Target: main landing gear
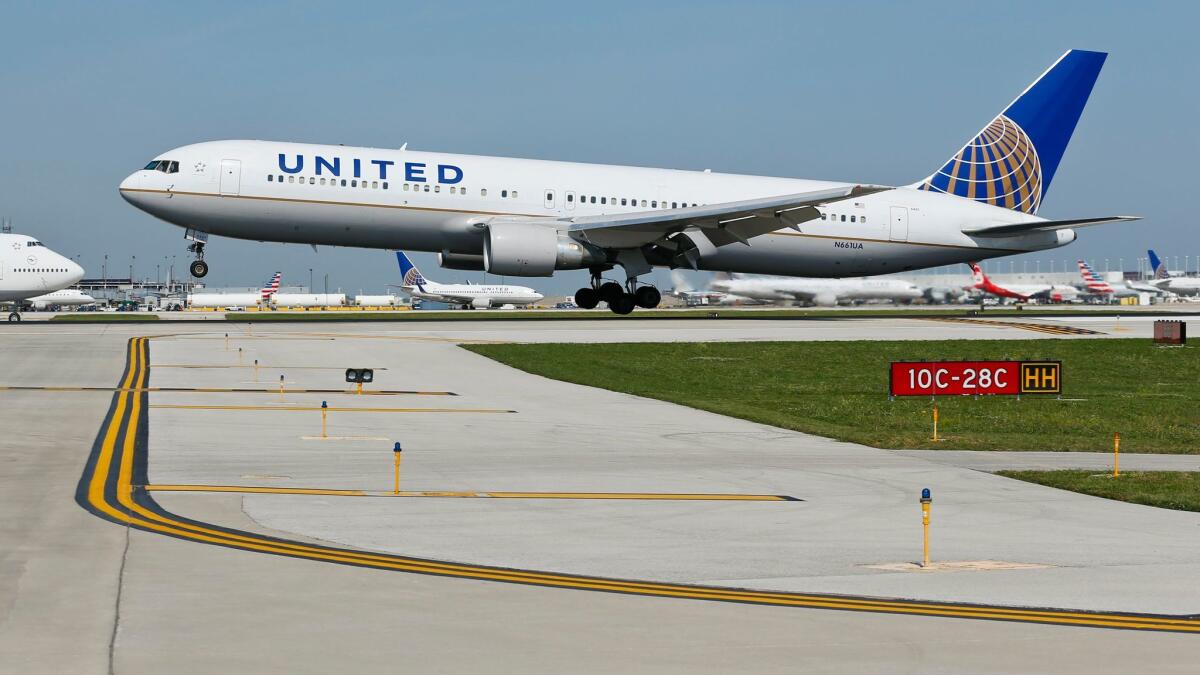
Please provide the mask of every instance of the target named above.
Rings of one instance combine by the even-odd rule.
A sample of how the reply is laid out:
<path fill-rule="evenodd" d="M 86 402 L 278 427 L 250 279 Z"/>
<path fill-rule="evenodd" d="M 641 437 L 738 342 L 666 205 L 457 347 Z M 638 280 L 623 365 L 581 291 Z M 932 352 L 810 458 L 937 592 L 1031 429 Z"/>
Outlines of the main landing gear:
<path fill-rule="evenodd" d="M 16 311 L 11 311 L 8 316 L 8 322 L 21 322 L 21 317 L 20 313 Z"/>
<path fill-rule="evenodd" d="M 188 250 L 196 255 L 197 259 L 191 263 L 189 269 L 192 276 L 196 278 L 203 278 L 208 274 L 209 268 L 208 264 L 204 260 L 204 242 L 196 241 L 189 245 Z"/>
<path fill-rule="evenodd" d="M 582 309 L 593 309 L 602 301 L 606 303 L 611 311 L 619 315 L 629 315 L 636 307 L 655 308 L 661 301 L 661 294 L 655 287 L 647 285 L 637 286 L 636 277 L 629 278 L 624 287 L 620 284 L 612 281 L 602 282 L 600 275 L 602 270 L 593 269 L 591 286 L 578 289 L 575 295 L 575 304 Z"/>

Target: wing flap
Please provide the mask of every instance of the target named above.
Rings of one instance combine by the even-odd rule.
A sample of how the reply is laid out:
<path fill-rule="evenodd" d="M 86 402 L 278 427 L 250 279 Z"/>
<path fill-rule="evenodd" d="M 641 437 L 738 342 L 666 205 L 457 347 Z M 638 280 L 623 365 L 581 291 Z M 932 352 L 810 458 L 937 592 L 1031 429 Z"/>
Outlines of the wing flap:
<path fill-rule="evenodd" d="M 1141 216 L 1108 216 L 1110 217 L 1087 218 L 1060 220 L 1040 220 L 965 228 L 961 232 L 973 236 L 996 237 L 1007 237 L 1024 235 L 1029 233 L 1090 226 L 1110 222 L 1122 222 L 1140 220 Z"/>
<path fill-rule="evenodd" d="M 556 221 L 567 225 L 567 232 L 598 246 L 611 247 L 636 247 L 656 241 L 670 234 L 697 227 L 717 246 L 733 243 L 747 244 L 754 237 L 784 228 L 797 228 L 802 223 L 819 217 L 818 206 L 891 189 L 885 186 L 863 185 L 842 185 L 827 189 L 795 194 L 702 206 L 644 212 L 580 217 Z"/>

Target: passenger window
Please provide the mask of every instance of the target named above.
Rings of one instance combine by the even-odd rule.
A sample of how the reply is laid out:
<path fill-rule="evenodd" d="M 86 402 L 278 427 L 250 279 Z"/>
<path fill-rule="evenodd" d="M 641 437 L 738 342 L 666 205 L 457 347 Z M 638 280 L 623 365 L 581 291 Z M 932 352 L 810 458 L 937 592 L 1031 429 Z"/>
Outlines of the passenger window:
<path fill-rule="evenodd" d="M 856 217 L 855 215 L 851 215 L 850 217 L 850 221 L 851 223 L 855 223 L 856 221 Z"/>
<path fill-rule="evenodd" d="M 865 216 L 861 216 L 860 219 L 860 223 L 864 223 L 864 225 L 867 221 L 867 217 Z"/>
<path fill-rule="evenodd" d="M 440 193 L 440 185 L 435 185 L 434 188 L 434 192 L 436 193 Z"/>
<path fill-rule="evenodd" d="M 450 194 L 456 194 L 456 188 L 455 186 L 451 186 L 449 192 L 450 190 Z"/>
<path fill-rule="evenodd" d="M 606 204 L 607 202 L 605 197 L 601 197 L 600 199 L 600 203 L 602 204 Z"/>
<path fill-rule="evenodd" d="M 316 181 L 314 177 L 310 177 L 308 180 L 310 185 L 315 185 L 316 183 Z"/>
<path fill-rule="evenodd" d="M 348 186 L 347 185 L 347 180 L 345 179 L 341 179 L 340 183 L 342 187 Z"/>
<path fill-rule="evenodd" d="M 482 197 L 486 197 L 487 195 L 487 190 L 488 189 L 485 188 L 481 189 L 481 195 Z"/>
<path fill-rule="evenodd" d="M 651 207 L 653 208 L 657 208 L 657 202 L 658 201 L 654 200 L 652 201 L 651 202 Z"/>
<path fill-rule="evenodd" d="M 598 199 L 594 196 L 591 196 L 590 199 L 590 203 L 595 204 L 597 200 Z"/>
<path fill-rule="evenodd" d="M 351 180 L 351 187 L 357 187 L 358 185 L 358 181 L 356 180 Z"/>
<path fill-rule="evenodd" d="M 840 220 L 842 222 L 846 222 L 846 217 L 843 213 L 843 215 L 841 215 Z"/>
<path fill-rule="evenodd" d="M 326 185 L 326 178 L 322 177 L 321 179 L 320 177 L 319 184 L 322 185 Z"/>
<path fill-rule="evenodd" d="M 824 213 L 820 213 L 820 216 L 821 220 L 825 220 L 827 219 L 827 215 Z"/>
<path fill-rule="evenodd" d="M 516 190 L 512 191 L 512 198 L 517 198 L 518 194 Z"/>
<path fill-rule="evenodd" d="M 382 189 L 387 190 L 388 188 L 388 181 L 387 183 L 386 181 L 382 183 Z"/>
<path fill-rule="evenodd" d="M 410 184 L 408 183 L 404 183 L 403 186 L 403 191 L 409 191 L 410 187 Z"/>
<path fill-rule="evenodd" d="M 294 183 L 294 176 L 288 176 L 288 182 L 290 183 Z"/>
<path fill-rule="evenodd" d="M 677 203 L 672 201 L 671 206 L 672 209 L 677 208 Z"/>
<path fill-rule="evenodd" d="M 567 202 L 569 202 L 569 203 L 574 201 L 574 195 L 568 192 L 567 197 Z"/>
<path fill-rule="evenodd" d="M 269 182 L 273 182 L 274 180 L 274 175 L 268 175 L 268 180 Z"/>
<path fill-rule="evenodd" d="M 372 181 L 372 187 L 373 189 L 377 189 L 379 185 L 378 181 Z"/>
<path fill-rule="evenodd" d="M 623 206 L 627 205 L 627 201 L 626 198 L 622 198 L 621 201 L 621 205 Z"/>
<path fill-rule="evenodd" d="M 506 190 L 502 190 L 501 195 L 502 198 L 507 198 L 508 194 L 508 191 Z"/>

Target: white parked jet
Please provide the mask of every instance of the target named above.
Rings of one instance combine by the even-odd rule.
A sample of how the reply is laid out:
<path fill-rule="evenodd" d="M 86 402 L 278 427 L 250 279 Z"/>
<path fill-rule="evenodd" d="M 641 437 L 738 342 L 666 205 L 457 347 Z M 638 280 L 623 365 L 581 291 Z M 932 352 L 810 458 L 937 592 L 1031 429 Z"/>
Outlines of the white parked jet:
<path fill-rule="evenodd" d="M 43 310 L 53 306 L 82 306 L 96 303 L 95 298 L 79 290 L 68 288 L 26 299 L 28 303 L 32 305 L 35 310 Z"/>
<path fill-rule="evenodd" d="M 501 307 L 507 305 L 527 305 L 541 300 L 544 296 L 528 287 L 505 285 L 442 284 L 426 279 L 402 251 L 397 251 L 396 255 L 400 267 L 402 278 L 401 290 L 413 297 L 436 302 L 480 308 Z"/>
<path fill-rule="evenodd" d="M 769 301 L 792 300 L 820 306 L 834 306 L 841 302 L 857 300 L 889 300 L 899 302 L 910 302 L 923 296 L 922 290 L 912 283 L 897 279 L 880 279 L 860 278 L 838 279 L 784 277 L 746 277 L 718 273 L 710 283 L 708 288 L 736 296 Z"/>
<path fill-rule="evenodd" d="M 1166 264 L 1161 261 L 1153 250 L 1149 250 L 1148 255 L 1154 274 L 1154 280 L 1149 282 L 1158 289 L 1181 295 L 1195 295 L 1200 294 L 1200 277 L 1173 276 L 1166 268 Z"/>
<path fill-rule="evenodd" d="M 33 237 L 17 234 L 0 233 L 0 304 L 13 304 L 13 309 L 8 316 L 9 322 L 17 322 L 21 320 L 19 309 L 21 302 L 68 287 L 81 279 L 84 274 L 83 268 L 66 257 L 51 250 Z"/>
<path fill-rule="evenodd" d="M 549 276 L 558 270 L 589 269 L 593 282 L 575 294 L 578 306 L 593 307 L 603 300 L 618 314 L 656 305 L 661 296 L 652 286 L 639 286 L 636 279 L 658 266 L 760 274 L 819 277 L 875 275 L 1005 256 L 1058 247 L 1076 240 L 1075 228 L 1131 217 L 1119 216 L 1049 220 L 1036 216 L 1106 57 L 1103 52 L 1069 51 L 925 180 L 895 188 L 836 182 L 424 152 L 248 140 L 217 141 L 184 146 L 164 153 L 120 183 L 120 194 L 137 208 L 183 228 L 197 256 L 190 269 L 197 278 L 208 273 L 203 251 L 209 234 L 254 240 L 440 252 L 441 266 L 513 276 Z M 624 268 L 626 283 L 602 282 L 602 274 L 616 266 Z"/>

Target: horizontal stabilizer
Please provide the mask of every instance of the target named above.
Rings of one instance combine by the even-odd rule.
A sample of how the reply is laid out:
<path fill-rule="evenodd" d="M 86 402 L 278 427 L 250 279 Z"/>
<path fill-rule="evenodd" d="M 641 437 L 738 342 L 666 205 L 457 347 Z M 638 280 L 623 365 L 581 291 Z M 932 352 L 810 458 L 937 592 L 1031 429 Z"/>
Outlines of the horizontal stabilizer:
<path fill-rule="evenodd" d="M 962 229 L 963 234 L 987 237 L 1005 237 L 1018 236 L 1030 233 L 1089 226 L 1110 222 L 1119 222 L 1139 220 L 1141 216 L 1108 216 L 1110 217 L 1087 218 L 1060 220 L 1040 220 L 992 225 Z"/>

